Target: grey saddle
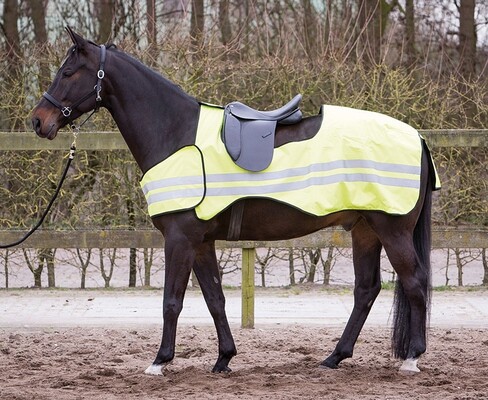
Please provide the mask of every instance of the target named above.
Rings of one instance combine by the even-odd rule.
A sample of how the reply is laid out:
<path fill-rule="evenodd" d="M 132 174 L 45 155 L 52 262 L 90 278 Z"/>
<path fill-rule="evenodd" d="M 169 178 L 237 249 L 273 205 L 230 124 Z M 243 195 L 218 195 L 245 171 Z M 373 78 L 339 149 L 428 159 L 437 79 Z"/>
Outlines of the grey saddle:
<path fill-rule="evenodd" d="M 277 124 L 288 125 L 297 123 L 303 118 L 299 106 L 302 97 L 299 93 L 292 100 L 282 107 L 278 109 L 270 111 L 262 111 L 256 110 L 240 102 L 234 102 L 230 103 L 225 107 L 224 114 L 224 121 L 222 133 L 222 139 L 230 156 L 239 167 L 256 172 L 266 169 L 270 164 L 273 157 L 275 132 Z"/>

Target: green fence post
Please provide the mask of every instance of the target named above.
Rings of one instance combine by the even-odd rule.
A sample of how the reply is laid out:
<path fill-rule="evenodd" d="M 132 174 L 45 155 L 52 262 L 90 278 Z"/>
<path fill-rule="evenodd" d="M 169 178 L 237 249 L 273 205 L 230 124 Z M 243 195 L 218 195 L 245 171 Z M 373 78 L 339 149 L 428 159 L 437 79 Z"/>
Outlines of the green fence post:
<path fill-rule="evenodd" d="M 255 291 L 254 274 L 255 248 L 242 248 L 242 307 L 241 324 L 242 328 L 250 329 L 254 328 L 254 297 Z"/>

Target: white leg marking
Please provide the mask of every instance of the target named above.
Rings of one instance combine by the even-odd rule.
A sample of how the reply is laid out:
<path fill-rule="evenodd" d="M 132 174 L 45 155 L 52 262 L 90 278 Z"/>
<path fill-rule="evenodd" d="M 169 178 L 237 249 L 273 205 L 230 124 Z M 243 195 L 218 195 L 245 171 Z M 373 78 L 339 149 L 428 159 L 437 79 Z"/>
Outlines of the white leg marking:
<path fill-rule="evenodd" d="M 417 366 L 418 358 L 405 359 L 399 370 L 401 374 L 402 373 L 408 374 L 412 374 L 420 372 L 420 370 Z"/>
<path fill-rule="evenodd" d="M 145 374 L 152 375 L 163 375 L 162 371 L 163 367 L 163 365 L 158 365 L 152 364 L 145 370 Z"/>

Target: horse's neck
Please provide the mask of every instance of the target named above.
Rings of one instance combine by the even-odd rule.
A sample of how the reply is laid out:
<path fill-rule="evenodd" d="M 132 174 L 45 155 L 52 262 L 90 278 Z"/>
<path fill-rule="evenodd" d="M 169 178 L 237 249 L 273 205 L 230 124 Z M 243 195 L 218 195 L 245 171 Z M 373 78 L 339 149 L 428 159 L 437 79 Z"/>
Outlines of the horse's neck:
<path fill-rule="evenodd" d="M 140 168 L 144 172 L 182 147 L 194 143 L 199 113 L 199 105 L 197 101 L 167 80 L 141 64 L 119 53 L 113 53 L 107 63 L 107 91 L 108 95 L 107 106 L 134 157 Z"/>

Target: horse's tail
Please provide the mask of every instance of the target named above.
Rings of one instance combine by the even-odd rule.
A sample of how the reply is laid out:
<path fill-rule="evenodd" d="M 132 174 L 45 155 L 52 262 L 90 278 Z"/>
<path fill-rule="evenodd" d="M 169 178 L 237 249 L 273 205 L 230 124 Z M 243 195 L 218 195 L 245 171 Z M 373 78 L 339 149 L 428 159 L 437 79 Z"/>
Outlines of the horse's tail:
<path fill-rule="evenodd" d="M 424 144 L 424 153 L 428 160 L 428 165 L 426 191 L 423 206 L 414 231 L 413 238 L 417 261 L 417 269 L 415 273 L 416 277 L 420 280 L 422 295 L 425 297 L 426 307 L 425 321 L 417 328 L 423 330 L 421 333 L 425 338 L 430 313 L 431 297 L 431 264 L 430 260 L 431 244 L 431 218 L 432 196 L 433 187 L 432 180 L 434 175 L 432 162 L 428 150 Z M 408 351 L 410 344 L 410 327 L 411 329 L 410 319 L 411 313 L 409 301 L 405 294 L 402 283 L 397 279 L 395 288 L 392 345 L 393 354 L 396 358 L 405 359 L 408 357 Z"/>

